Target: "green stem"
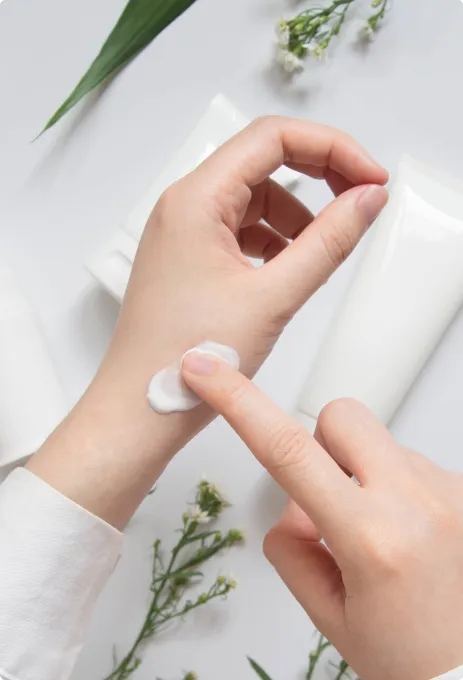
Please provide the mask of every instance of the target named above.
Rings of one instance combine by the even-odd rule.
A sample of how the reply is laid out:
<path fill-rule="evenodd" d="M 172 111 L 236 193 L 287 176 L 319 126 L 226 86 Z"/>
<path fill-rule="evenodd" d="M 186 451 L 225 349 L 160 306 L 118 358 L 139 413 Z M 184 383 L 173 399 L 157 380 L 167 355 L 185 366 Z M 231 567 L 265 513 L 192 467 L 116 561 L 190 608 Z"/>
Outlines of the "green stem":
<path fill-rule="evenodd" d="M 235 584 L 222 577 L 218 577 L 207 593 L 203 593 L 195 600 L 182 603 L 182 599 L 188 589 L 197 583 L 196 577 L 202 578 L 204 574 L 192 568 L 203 564 L 222 550 L 230 548 L 243 540 L 243 534 L 235 529 L 230 529 L 225 536 L 218 530 L 201 531 L 200 523 L 188 511 L 182 514 L 182 525 L 179 530 L 180 536 L 176 544 L 171 550 L 167 567 L 164 566 L 161 541 L 157 539 L 153 546 L 153 558 L 150 589 L 153 594 L 141 628 L 134 640 L 132 646 L 119 663 L 115 657 L 112 672 L 103 680 L 128 680 L 143 661 L 138 649 L 150 638 L 154 637 L 165 624 L 172 620 L 185 615 L 211 600 L 228 594 Z M 196 488 L 195 504 L 212 519 L 217 519 L 227 505 L 215 487 L 207 482 L 200 482 Z M 185 680 L 192 680 L 194 674 L 190 673 L 185 676 Z M 180 559 L 180 555 L 184 549 L 187 554 Z"/>
<path fill-rule="evenodd" d="M 212 531 L 191 536 L 191 530 L 184 528 L 178 544 L 173 548 L 170 561 L 164 573 L 153 579 L 152 583 L 155 587 L 153 591 L 154 595 L 142 627 L 129 651 L 119 664 L 104 680 L 124 680 L 128 675 L 136 653 L 143 641 L 154 634 L 158 628 L 173 619 L 183 615 L 203 603 L 196 603 L 187 611 L 176 612 L 175 608 L 170 614 L 161 617 L 161 611 L 165 611 L 171 604 L 176 602 L 178 595 L 177 590 L 172 590 L 160 608 L 160 601 L 165 592 L 166 586 L 176 578 L 179 574 L 190 571 L 193 567 L 199 566 L 225 548 L 232 545 L 227 536 L 206 548 L 201 547 L 190 559 L 174 569 L 179 553 L 186 547 L 195 542 L 202 542 L 218 532 Z M 155 544 L 154 554 L 160 564 L 160 556 L 159 545 Z M 225 594 L 220 592 L 209 599 Z"/>
<path fill-rule="evenodd" d="M 200 565 L 211 557 L 230 545 L 226 538 L 204 550 L 183 564 L 177 569 L 166 573 L 163 577 L 159 577 L 158 580 L 166 579 L 167 580 L 172 579 L 180 573 L 184 571 Z"/>
<path fill-rule="evenodd" d="M 308 19 L 308 24 L 314 24 L 314 22 L 318 25 L 325 22 L 321 20 L 330 18 L 332 14 L 334 14 L 338 8 L 344 6 L 343 13 L 347 11 L 349 7 L 355 0 L 335 0 L 332 4 L 325 8 L 323 8 L 317 11 L 311 10 L 305 10 L 292 19 L 287 21 L 288 26 L 295 27 L 303 19 Z"/>
<path fill-rule="evenodd" d="M 350 7 L 356 0 L 335 0 L 328 6 L 318 10 L 312 9 L 306 10 L 297 15 L 294 19 L 287 21 L 287 24 L 294 37 L 290 41 L 290 48 L 294 49 L 309 44 L 319 33 L 320 29 L 326 25 L 329 27 L 329 33 L 320 44 L 324 49 L 328 46 L 332 38 L 338 35 L 343 25 L 348 11 Z M 336 17 L 339 17 L 336 23 L 331 27 L 328 23 Z"/>
<path fill-rule="evenodd" d="M 382 0 L 378 6 L 379 8 L 378 12 L 377 12 L 370 17 L 369 22 L 372 27 L 376 28 L 379 22 L 383 20 L 389 5 L 389 0 Z"/>
<path fill-rule="evenodd" d="M 171 573 L 177 557 L 184 545 L 185 533 L 172 551 L 171 558 L 165 573 L 161 578 L 159 587 L 156 590 L 154 596 L 143 625 L 132 646 L 129 651 L 117 667 L 105 680 L 123 680 L 127 675 L 128 670 L 138 648 L 147 635 L 148 631 L 152 630 L 152 623 L 156 616 L 155 612 L 158 607 L 159 601 L 162 593 Z"/>
<path fill-rule="evenodd" d="M 312 680 L 316 669 L 323 653 L 332 644 L 327 640 L 326 640 L 322 634 L 320 634 L 316 649 L 310 654 L 309 659 L 309 667 L 306 676 L 306 680 Z"/>
<path fill-rule="evenodd" d="M 344 8 L 341 13 L 340 17 L 338 21 L 335 25 L 332 31 L 332 36 L 338 35 L 345 21 L 346 14 L 350 6 L 349 4 L 346 4 Z"/>
<path fill-rule="evenodd" d="M 378 14 L 378 18 L 381 19 L 383 19 L 386 13 L 389 2 L 389 0 L 383 0 L 381 8 Z"/>
<path fill-rule="evenodd" d="M 197 601 L 189 606 L 187 610 L 182 610 L 166 616 L 162 618 L 158 621 L 158 625 L 160 626 L 184 615 L 205 604 L 203 602 Z M 222 597 L 227 593 L 223 592 L 217 592 L 209 595 L 207 601 L 207 603 L 219 597 Z"/>
<path fill-rule="evenodd" d="M 342 680 L 347 674 L 349 667 L 347 663 L 344 660 L 340 662 L 339 668 L 335 680 Z"/>

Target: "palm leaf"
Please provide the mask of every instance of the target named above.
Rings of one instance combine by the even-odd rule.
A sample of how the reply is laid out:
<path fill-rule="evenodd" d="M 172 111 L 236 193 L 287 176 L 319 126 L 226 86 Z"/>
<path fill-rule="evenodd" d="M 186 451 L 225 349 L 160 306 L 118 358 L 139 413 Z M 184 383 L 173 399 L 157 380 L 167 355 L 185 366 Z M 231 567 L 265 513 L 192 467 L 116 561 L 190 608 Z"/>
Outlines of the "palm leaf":
<path fill-rule="evenodd" d="M 268 674 L 252 659 L 249 657 L 247 657 L 249 663 L 255 672 L 259 677 L 262 680 L 272 680 Z"/>
<path fill-rule="evenodd" d="M 148 45 L 151 41 L 192 4 L 196 0 L 129 0 L 123 12 L 114 28 L 103 45 L 99 53 L 73 91 L 48 121 L 40 134 L 46 131 L 54 125 L 87 94 L 100 84 L 109 76 L 117 70 L 125 65 Z"/>

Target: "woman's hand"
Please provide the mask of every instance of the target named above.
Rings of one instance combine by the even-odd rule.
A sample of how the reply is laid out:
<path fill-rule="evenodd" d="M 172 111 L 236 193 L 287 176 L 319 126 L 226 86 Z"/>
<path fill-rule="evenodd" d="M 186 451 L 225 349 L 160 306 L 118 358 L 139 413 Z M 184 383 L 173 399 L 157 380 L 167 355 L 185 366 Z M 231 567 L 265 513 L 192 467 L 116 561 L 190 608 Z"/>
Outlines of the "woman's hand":
<path fill-rule="evenodd" d="M 387 200 L 387 191 L 381 186 L 387 179 L 387 174 L 350 138 L 335 130 L 295 120 L 270 118 L 258 120 L 216 152 L 195 171 L 168 189 L 155 208 L 148 223 L 136 261 L 113 344 L 103 370 L 113 370 L 135 385 L 134 370 L 141 377 L 135 388 L 145 390 L 150 374 L 196 344 L 208 339 L 233 345 L 240 353 L 245 374 L 253 374 L 265 359 L 288 320 L 326 280 L 351 251 Z M 325 178 L 339 196 L 316 220 L 306 207 L 268 176 L 283 163 L 294 165 L 305 174 Z M 264 259 L 266 266 L 255 270 L 245 255 Z"/>
<path fill-rule="evenodd" d="M 314 440 L 302 426 L 283 412 L 242 375 L 215 358 L 192 353 L 185 358 L 182 374 L 191 388 L 227 420 L 279 484 L 287 491 L 291 500 L 280 521 L 265 538 L 265 554 L 316 625 L 333 644 L 363 680 L 427 680 L 463 664 L 463 477 L 440 469 L 424 457 L 397 444 L 386 429 L 363 405 L 347 399 L 331 403 L 320 415 Z M 356 485 L 343 470 L 355 476 L 360 483 Z"/>
<path fill-rule="evenodd" d="M 146 401 L 147 386 L 153 374 L 204 339 L 231 345 L 241 354 L 243 371 L 251 376 L 263 362 L 289 319 L 347 256 L 388 199 L 384 187 L 388 173 L 375 163 L 357 143 L 341 132 L 315 124 L 276 117 L 257 120 L 212 155 L 193 172 L 167 190 L 154 209 L 141 242 L 113 342 L 97 376 L 82 401 L 46 447 L 46 460 L 42 451 L 28 466 L 64 493 L 120 527 L 125 523 L 171 457 L 213 416 L 204 405 L 190 413 L 160 416 L 152 411 Z M 284 163 L 315 178 L 324 178 L 338 197 L 317 217 L 268 176 Z M 267 264 L 255 269 L 245 255 L 263 258 Z M 78 473 L 84 466 L 92 472 L 92 485 Z M 92 488 L 99 483 L 97 499 Z M 115 494 L 121 497 L 114 509 Z M 70 447 L 76 450 L 75 457 L 69 453 Z"/>

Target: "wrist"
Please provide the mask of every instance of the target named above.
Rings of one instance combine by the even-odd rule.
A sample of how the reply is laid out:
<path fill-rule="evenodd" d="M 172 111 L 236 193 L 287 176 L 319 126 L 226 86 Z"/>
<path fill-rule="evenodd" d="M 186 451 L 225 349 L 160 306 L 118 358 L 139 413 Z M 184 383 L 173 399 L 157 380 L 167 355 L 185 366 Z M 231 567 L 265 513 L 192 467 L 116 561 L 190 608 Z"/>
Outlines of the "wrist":
<path fill-rule="evenodd" d="M 191 411 L 166 414 L 158 414 L 148 403 L 147 394 L 149 379 L 137 386 L 126 381 L 122 389 L 119 382 L 97 378 L 91 385 L 78 406 L 80 413 L 76 412 L 79 419 L 85 417 L 95 436 L 101 441 L 103 446 L 111 450 L 114 455 L 135 460 L 142 457 L 145 464 L 158 461 L 166 464 L 202 429 L 212 420 L 213 414 L 210 408 L 205 405 L 201 405 Z M 90 426 L 89 420 L 93 421 Z"/>
<path fill-rule="evenodd" d="M 74 409 L 28 464 L 29 469 L 59 491 L 94 514 L 119 528 L 123 528 L 172 458 L 213 416 L 205 405 L 186 413 L 178 413 L 165 416 L 155 413 L 148 404 L 143 386 L 136 388 L 133 384 L 97 377 Z"/>

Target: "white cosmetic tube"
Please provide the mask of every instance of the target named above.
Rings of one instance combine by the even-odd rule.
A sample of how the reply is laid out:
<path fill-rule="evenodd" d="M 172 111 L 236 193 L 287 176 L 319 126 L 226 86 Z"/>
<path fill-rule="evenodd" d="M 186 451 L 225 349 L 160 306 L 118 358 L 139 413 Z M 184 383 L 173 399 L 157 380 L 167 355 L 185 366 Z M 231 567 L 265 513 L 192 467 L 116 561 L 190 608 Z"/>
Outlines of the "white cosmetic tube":
<path fill-rule="evenodd" d="M 250 122 L 220 93 L 212 101 L 204 114 L 185 142 L 154 181 L 144 196 L 102 251 L 88 263 L 88 270 L 107 291 L 118 301 L 122 301 L 127 286 L 136 252 L 143 231 L 153 208 L 164 191 L 172 184 L 193 170 L 221 145 L 245 127 Z M 283 166 L 272 175 L 273 179 L 287 187 L 291 186 L 300 178 L 297 172 Z"/>
<path fill-rule="evenodd" d="M 389 202 L 372 229 L 370 243 L 343 303 L 324 342 L 300 397 L 296 416 L 309 430 L 314 431 L 317 417 L 324 406 L 334 399 L 349 397 L 360 400 L 387 425 L 456 314 L 463 300 L 463 186 L 455 180 L 444 177 L 406 156 L 401 161 Z"/>
<path fill-rule="evenodd" d="M 0 266 L 0 479 L 10 469 L 37 450 L 47 437 L 65 416 L 67 412 L 66 401 L 41 334 L 38 329 L 32 309 L 20 290 L 10 269 L 5 263 L 1 261 Z"/>

